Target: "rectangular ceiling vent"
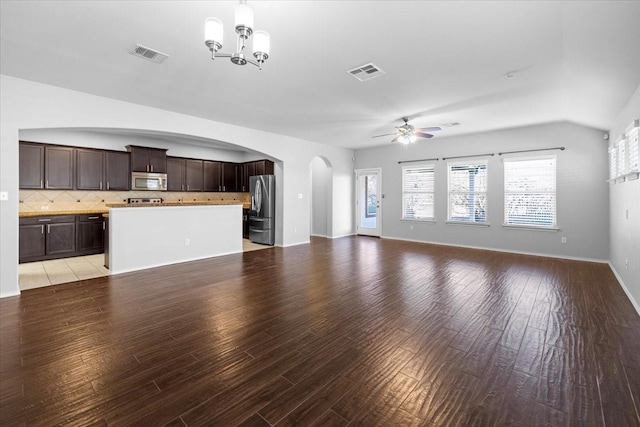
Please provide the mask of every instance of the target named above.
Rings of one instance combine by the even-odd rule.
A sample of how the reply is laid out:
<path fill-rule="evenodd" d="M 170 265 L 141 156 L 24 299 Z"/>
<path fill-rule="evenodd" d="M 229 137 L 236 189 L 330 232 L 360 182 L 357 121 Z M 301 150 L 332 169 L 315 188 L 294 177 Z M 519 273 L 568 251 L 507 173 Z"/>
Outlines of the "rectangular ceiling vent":
<path fill-rule="evenodd" d="M 361 81 L 366 81 L 385 74 L 385 72 L 379 68 L 379 67 L 372 63 L 366 64 L 347 71 L 351 75 L 355 78 Z"/>
<path fill-rule="evenodd" d="M 170 56 L 163 53 L 138 44 L 134 48 L 129 51 L 129 53 L 135 56 L 152 61 L 156 63 L 161 63 Z"/>

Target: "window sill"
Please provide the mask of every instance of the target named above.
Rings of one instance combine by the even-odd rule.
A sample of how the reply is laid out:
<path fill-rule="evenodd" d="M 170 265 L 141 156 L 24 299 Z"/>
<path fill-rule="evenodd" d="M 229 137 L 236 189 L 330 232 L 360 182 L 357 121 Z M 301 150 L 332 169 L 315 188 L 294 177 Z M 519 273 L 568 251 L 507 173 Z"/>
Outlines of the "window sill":
<path fill-rule="evenodd" d="M 525 225 L 503 224 L 503 228 L 510 229 L 517 229 L 534 231 L 551 232 L 557 232 L 561 230 L 557 227 L 551 227 L 541 226 Z"/>
<path fill-rule="evenodd" d="M 414 219 L 404 218 L 400 220 L 404 222 L 415 222 L 432 223 L 436 223 L 436 220 L 434 219 Z"/>
<path fill-rule="evenodd" d="M 635 171 L 622 175 L 618 176 L 618 177 L 607 180 L 607 182 L 612 183 L 610 184 L 621 183 L 627 181 L 631 181 L 636 180 L 640 178 L 640 172 Z"/>
<path fill-rule="evenodd" d="M 477 222 L 457 221 L 446 221 L 447 226 L 448 225 L 452 225 L 471 226 L 488 227 L 491 225 L 487 222 Z"/>

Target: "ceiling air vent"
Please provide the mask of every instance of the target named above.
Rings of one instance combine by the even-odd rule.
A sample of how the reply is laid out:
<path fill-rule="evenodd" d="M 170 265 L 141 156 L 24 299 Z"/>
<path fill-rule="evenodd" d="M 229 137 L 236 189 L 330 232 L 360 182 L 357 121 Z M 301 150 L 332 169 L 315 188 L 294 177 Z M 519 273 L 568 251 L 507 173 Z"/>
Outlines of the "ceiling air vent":
<path fill-rule="evenodd" d="M 366 81 L 385 74 L 385 72 L 378 67 L 372 63 L 366 64 L 347 71 L 351 75 L 355 78 L 361 81 Z"/>
<path fill-rule="evenodd" d="M 141 45 L 137 45 L 128 52 L 135 56 L 152 61 L 156 63 L 161 63 L 170 56 L 160 52 Z"/>

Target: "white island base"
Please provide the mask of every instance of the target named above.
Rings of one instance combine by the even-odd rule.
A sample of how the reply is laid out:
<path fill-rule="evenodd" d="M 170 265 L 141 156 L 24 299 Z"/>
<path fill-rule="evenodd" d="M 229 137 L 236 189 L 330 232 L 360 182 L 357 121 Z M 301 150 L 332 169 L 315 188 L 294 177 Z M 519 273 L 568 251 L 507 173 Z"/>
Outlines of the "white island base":
<path fill-rule="evenodd" d="M 109 268 L 111 274 L 116 274 L 177 263 L 242 252 L 242 204 L 227 205 L 163 206 L 129 207 L 111 208 L 109 212 Z"/>

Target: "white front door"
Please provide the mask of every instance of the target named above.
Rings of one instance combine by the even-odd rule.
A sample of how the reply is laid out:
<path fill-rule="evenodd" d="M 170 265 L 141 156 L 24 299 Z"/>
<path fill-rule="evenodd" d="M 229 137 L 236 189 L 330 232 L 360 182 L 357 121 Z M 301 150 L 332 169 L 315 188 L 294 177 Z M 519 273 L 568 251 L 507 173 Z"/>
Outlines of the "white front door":
<path fill-rule="evenodd" d="M 357 234 L 380 237 L 381 233 L 381 194 L 380 190 L 381 186 L 381 169 L 367 169 L 365 170 L 356 170 L 356 174 L 357 196 L 356 200 L 357 224 L 356 230 Z"/>

